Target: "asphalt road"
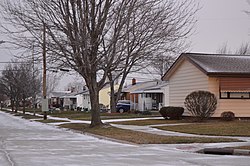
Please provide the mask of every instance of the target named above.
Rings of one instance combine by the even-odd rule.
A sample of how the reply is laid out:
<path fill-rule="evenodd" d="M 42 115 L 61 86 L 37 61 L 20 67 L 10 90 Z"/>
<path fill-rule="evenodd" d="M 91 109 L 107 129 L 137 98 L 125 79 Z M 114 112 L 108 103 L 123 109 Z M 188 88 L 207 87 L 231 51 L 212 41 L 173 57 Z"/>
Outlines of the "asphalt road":
<path fill-rule="evenodd" d="M 176 149 L 174 145 L 133 145 L 117 143 L 100 139 L 85 135 L 57 128 L 56 127 L 40 123 L 26 120 L 1 112 L 0 113 L 0 166 L 86 166 L 128 166 L 132 165 L 141 166 L 171 166 L 181 166 L 179 165 L 191 166 L 250 166 L 250 157 L 242 156 L 224 156 L 208 155 L 186 152 L 184 152 L 180 149 Z"/>

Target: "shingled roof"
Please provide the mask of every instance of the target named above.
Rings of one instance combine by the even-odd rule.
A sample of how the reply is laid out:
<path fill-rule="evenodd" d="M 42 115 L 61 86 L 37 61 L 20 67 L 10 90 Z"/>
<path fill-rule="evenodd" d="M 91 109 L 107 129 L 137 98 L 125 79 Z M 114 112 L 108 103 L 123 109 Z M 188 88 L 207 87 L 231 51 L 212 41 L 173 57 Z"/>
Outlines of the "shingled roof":
<path fill-rule="evenodd" d="M 250 55 L 241 55 L 221 54 L 209 54 L 189 53 L 184 53 L 180 55 L 180 56 L 167 72 L 165 74 L 162 79 L 167 79 L 175 69 L 182 61 L 186 59 L 187 60 L 198 68 L 207 75 L 210 76 L 239 76 L 250 77 Z"/>

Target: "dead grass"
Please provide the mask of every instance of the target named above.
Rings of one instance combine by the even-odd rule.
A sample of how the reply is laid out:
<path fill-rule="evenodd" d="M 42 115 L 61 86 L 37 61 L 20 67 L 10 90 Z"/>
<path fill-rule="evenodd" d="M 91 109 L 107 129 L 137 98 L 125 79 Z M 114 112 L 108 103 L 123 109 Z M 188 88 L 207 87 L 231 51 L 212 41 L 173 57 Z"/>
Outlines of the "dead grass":
<path fill-rule="evenodd" d="M 218 121 L 203 123 L 197 123 L 186 125 L 171 126 L 167 126 L 155 127 L 162 130 L 175 131 L 185 133 L 197 134 L 202 135 L 206 135 L 225 136 L 250 136 L 250 121 L 240 121 L 236 120 L 238 121 L 234 121 L 226 122 Z"/>
<path fill-rule="evenodd" d="M 180 137 L 164 136 L 146 133 L 128 130 L 118 128 L 110 126 L 107 126 L 95 128 L 89 128 L 89 125 L 85 124 L 75 123 L 70 123 L 66 124 L 58 125 L 61 127 L 85 132 L 110 138 L 119 140 L 126 141 L 133 143 L 142 144 L 171 144 L 192 143 L 207 143 L 228 142 L 237 142 L 240 140 L 234 139 L 215 138 L 185 137 Z"/>
<path fill-rule="evenodd" d="M 241 146 L 237 147 L 228 147 L 230 148 L 237 149 L 250 150 L 250 146 Z"/>
<path fill-rule="evenodd" d="M 69 111 L 60 111 L 62 112 L 57 112 L 49 113 L 49 115 L 56 117 L 64 118 L 68 118 L 74 120 L 91 120 L 91 113 L 89 112 L 70 111 Z M 158 112 L 151 115 L 144 115 L 132 113 L 101 113 L 100 115 L 102 120 L 107 119 L 113 119 L 136 118 L 154 117 L 156 117 L 160 116 Z"/>
<path fill-rule="evenodd" d="M 46 120 L 36 120 L 37 122 L 48 123 L 53 123 L 64 122 L 68 122 L 70 121 L 62 120 L 56 120 L 52 119 L 48 119 Z"/>
<path fill-rule="evenodd" d="M 145 120 L 133 120 L 129 121 L 115 122 L 111 122 L 115 124 L 130 125 L 134 125 L 143 126 L 150 125 L 163 124 L 167 124 L 182 123 L 188 123 L 191 121 L 189 120 L 174 120 L 158 119 L 149 119 Z"/>
<path fill-rule="evenodd" d="M 14 116 L 20 116 L 25 119 L 41 119 L 42 117 L 32 115 L 19 113 L 15 113 Z"/>

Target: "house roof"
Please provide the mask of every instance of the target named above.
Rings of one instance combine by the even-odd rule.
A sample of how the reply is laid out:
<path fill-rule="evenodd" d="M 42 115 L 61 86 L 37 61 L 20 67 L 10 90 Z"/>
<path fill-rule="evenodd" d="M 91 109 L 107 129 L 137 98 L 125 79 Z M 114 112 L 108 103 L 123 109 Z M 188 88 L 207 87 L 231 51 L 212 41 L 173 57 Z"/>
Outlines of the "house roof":
<path fill-rule="evenodd" d="M 50 97 L 59 97 L 67 95 L 71 93 L 71 91 L 54 91 L 50 93 L 49 96 Z"/>
<path fill-rule="evenodd" d="M 132 85 L 132 84 L 124 88 L 123 88 L 122 92 L 127 92 L 131 93 L 131 92 L 140 90 L 150 87 L 157 85 L 157 82 L 159 81 L 149 81 L 145 82 L 139 82 L 134 85 Z"/>
<path fill-rule="evenodd" d="M 221 54 L 210 54 L 190 53 L 184 53 L 179 56 L 179 57 L 162 78 L 164 80 L 168 80 L 178 66 L 185 60 L 187 60 L 207 75 L 210 76 L 233 76 L 238 77 L 242 76 L 246 77 L 250 77 L 250 56 L 248 55 L 241 55 Z"/>
<path fill-rule="evenodd" d="M 79 95 L 84 94 L 89 95 L 89 90 L 84 90 L 82 91 L 77 93 L 74 95 Z"/>
<path fill-rule="evenodd" d="M 150 93 L 162 93 L 165 91 L 161 88 L 167 85 L 168 83 L 164 81 L 165 82 L 158 82 L 153 86 L 143 88 L 130 92 L 131 94 L 135 94 Z"/>

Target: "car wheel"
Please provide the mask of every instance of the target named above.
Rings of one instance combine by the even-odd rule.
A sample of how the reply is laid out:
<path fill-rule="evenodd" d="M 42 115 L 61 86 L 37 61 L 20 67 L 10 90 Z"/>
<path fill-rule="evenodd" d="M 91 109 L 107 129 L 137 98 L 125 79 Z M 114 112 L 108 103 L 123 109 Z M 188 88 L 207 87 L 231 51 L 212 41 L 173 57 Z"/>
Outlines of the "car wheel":
<path fill-rule="evenodd" d="M 122 109 L 121 107 L 119 110 L 119 113 L 123 113 L 124 111 L 123 107 Z"/>

